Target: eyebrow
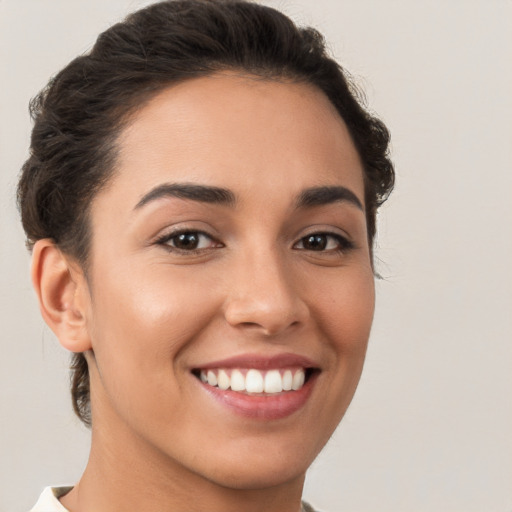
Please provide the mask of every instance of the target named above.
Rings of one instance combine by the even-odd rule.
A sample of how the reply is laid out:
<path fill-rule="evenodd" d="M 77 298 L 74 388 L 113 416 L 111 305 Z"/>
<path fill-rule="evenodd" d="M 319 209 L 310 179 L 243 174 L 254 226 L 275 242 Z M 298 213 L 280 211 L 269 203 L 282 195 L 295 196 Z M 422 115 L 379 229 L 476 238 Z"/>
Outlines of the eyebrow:
<path fill-rule="evenodd" d="M 236 204 L 236 196 L 231 190 L 219 187 L 203 185 L 182 183 L 170 183 L 157 186 L 144 195 L 134 208 L 138 209 L 151 202 L 166 197 L 173 197 L 213 204 L 232 206 Z M 357 196 L 348 188 L 340 186 L 323 186 L 306 189 L 299 194 L 296 203 L 296 208 L 307 208 L 335 203 L 336 202 L 347 202 L 352 204 L 361 210 L 364 210 L 361 202 Z"/>
<path fill-rule="evenodd" d="M 348 188 L 340 186 L 323 186 L 304 190 L 299 196 L 296 204 L 297 208 L 305 208 L 325 205 L 337 202 L 347 202 L 352 204 L 359 209 L 364 211 L 363 205 L 357 196 Z"/>
<path fill-rule="evenodd" d="M 211 186 L 192 184 L 185 184 L 172 183 L 160 185 L 154 188 L 142 197 L 135 207 L 136 210 L 153 201 L 167 197 L 173 197 L 192 200 L 201 202 L 233 206 L 236 202 L 235 195 L 230 190 L 223 188 Z"/>

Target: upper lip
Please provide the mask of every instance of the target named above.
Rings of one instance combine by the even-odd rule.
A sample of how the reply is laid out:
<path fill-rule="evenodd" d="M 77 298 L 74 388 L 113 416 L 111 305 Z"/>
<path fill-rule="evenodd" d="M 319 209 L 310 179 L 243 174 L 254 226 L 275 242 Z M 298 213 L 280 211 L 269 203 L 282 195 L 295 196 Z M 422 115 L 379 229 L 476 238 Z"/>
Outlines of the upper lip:
<path fill-rule="evenodd" d="M 266 356 L 259 354 L 243 354 L 216 361 L 213 361 L 194 367 L 198 369 L 233 368 L 247 368 L 263 370 L 284 368 L 291 367 L 316 368 L 320 366 L 307 357 L 291 353 L 276 354 L 278 355 Z"/>

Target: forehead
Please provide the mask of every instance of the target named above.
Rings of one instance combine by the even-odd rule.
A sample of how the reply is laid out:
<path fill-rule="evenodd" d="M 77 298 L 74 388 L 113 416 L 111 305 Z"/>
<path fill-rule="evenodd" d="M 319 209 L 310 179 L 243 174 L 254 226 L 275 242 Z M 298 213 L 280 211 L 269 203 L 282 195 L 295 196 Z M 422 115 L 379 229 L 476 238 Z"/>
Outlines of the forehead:
<path fill-rule="evenodd" d="M 267 193 L 285 190 L 295 194 L 305 187 L 342 184 L 350 186 L 363 202 L 363 178 L 360 160 L 344 122 L 323 92 L 308 84 L 266 80 L 261 78 L 224 73 L 190 80 L 163 90 L 135 113 L 119 137 L 117 171 L 113 179 L 114 188 L 126 199 L 130 198 L 134 204 L 150 189 L 165 181 L 197 182 L 230 188 L 242 194 L 267 189 Z"/>

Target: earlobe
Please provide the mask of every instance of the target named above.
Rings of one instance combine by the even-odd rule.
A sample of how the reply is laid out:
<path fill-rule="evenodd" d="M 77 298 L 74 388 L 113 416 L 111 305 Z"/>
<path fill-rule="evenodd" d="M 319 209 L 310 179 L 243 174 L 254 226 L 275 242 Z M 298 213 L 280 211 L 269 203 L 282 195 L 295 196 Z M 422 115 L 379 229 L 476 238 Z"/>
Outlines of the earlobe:
<path fill-rule="evenodd" d="M 72 352 L 84 352 L 91 349 L 90 335 L 87 328 L 86 313 L 87 302 L 89 298 L 86 279 L 76 263 L 72 262 L 50 239 L 42 239 L 35 243 L 33 250 L 31 274 L 33 285 L 37 294 L 42 315 L 45 321 L 55 334 L 63 347 Z"/>

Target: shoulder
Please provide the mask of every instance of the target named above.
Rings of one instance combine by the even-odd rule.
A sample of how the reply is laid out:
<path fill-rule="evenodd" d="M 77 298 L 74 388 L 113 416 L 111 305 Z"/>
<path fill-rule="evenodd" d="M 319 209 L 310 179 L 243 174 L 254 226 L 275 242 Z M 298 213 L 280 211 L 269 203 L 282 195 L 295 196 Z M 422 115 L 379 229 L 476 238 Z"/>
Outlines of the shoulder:
<path fill-rule="evenodd" d="M 315 510 L 312 506 L 307 503 L 303 501 L 302 502 L 302 507 L 301 512 L 319 512 Z"/>
<path fill-rule="evenodd" d="M 67 486 L 62 487 L 46 487 L 40 496 L 37 502 L 30 512 L 69 512 L 59 501 L 60 497 L 68 493 L 73 487 Z"/>

